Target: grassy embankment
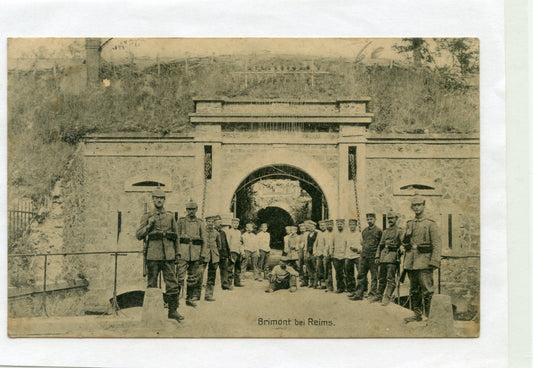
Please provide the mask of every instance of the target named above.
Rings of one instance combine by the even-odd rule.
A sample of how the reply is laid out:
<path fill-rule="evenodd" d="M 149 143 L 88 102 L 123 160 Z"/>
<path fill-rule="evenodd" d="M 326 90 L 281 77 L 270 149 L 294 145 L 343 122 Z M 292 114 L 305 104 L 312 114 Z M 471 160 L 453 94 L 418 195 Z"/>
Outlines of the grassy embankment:
<path fill-rule="evenodd" d="M 48 196 L 53 185 L 61 176 L 79 140 L 87 133 L 140 131 L 166 134 L 190 129 L 186 115 L 193 110 L 192 98 L 196 96 L 239 98 L 265 98 L 330 99 L 364 96 L 372 97 L 371 108 L 376 118 L 370 128 L 378 132 L 392 132 L 471 133 L 479 130 L 479 85 L 467 87 L 463 84 L 461 78 L 423 69 L 412 69 L 357 65 L 344 58 L 314 60 L 315 70 L 330 73 L 314 75 L 313 86 L 310 75 L 291 75 L 257 78 L 249 76 L 246 88 L 242 74 L 233 73 L 244 69 L 244 58 L 223 58 L 201 59 L 164 64 L 140 70 L 134 65 L 102 65 L 101 76 L 111 81 L 111 86 L 88 90 L 78 95 L 66 95 L 61 92 L 58 79 L 50 72 L 24 73 L 9 73 L 8 78 L 8 175 L 9 199 L 25 197 L 30 198 L 38 205 Z M 284 69 L 307 70 L 307 60 L 291 57 L 256 57 L 248 61 L 248 68 L 254 70 L 272 70 L 283 65 Z"/>

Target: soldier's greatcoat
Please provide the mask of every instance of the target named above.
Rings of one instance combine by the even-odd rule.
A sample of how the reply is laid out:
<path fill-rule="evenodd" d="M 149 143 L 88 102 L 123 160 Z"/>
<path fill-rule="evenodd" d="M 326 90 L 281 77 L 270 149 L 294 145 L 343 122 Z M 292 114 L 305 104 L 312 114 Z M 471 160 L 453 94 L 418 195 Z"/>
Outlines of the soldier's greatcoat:
<path fill-rule="evenodd" d="M 196 217 L 192 218 L 186 217 L 181 217 L 178 221 L 179 245 L 178 249 L 180 257 L 185 261 L 195 261 L 200 259 L 203 254 L 206 241 L 206 231 L 204 222 L 200 219 Z"/>
<path fill-rule="evenodd" d="M 399 263 L 399 255 L 398 251 L 402 241 L 404 232 L 402 228 L 396 225 L 395 226 L 387 228 L 383 231 L 381 240 L 377 249 L 376 255 L 376 259 L 379 259 L 380 263 Z"/>
<path fill-rule="evenodd" d="M 175 219 L 173 213 L 168 211 L 156 209 L 143 215 L 139 226 L 136 232 L 136 236 L 139 241 L 147 238 L 154 237 L 154 239 L 148 239 L 148 245 L 146 259 L 149 260 L 163 260 L 174 261 L 180 251 L 178 251 L 177 242 L 179 241 L 178 232 Z M 149 223 L 151 218 L 155 218 L 155 223 L 151 227 Z M 171 238 L 176 236 L 176 241 Z M 172 237 L 168 235 L 173 234 Z"/>
<path fill-rule="evenodd" d="M 436 267 L 440 267 L 441 251 L 441 240 L 437 226 L 434 220 L 423 216 L 420 218 L 416 218 L 407 222 L 404 240 L 406 250 L 405 261 L 405 269 L 410 270 L 415 270 L 426 269 L 431 266 Z"/>

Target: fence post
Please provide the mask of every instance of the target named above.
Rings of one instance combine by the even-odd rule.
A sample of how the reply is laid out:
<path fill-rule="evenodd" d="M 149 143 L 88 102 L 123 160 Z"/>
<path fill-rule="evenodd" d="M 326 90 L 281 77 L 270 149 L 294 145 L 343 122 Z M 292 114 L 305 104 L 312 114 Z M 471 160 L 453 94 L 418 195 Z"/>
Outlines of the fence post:
<path fill-rule="evenodd" d="M 47 288 L 46 289 L 47 277 L 47 261 L 48 257 L 45 253 L 44 258 L 44 267 L 43 286 L 43 291 L 42 304 L 41 308 L 44 315 L 44 317 L 48 317 L 46 306 Z"/>

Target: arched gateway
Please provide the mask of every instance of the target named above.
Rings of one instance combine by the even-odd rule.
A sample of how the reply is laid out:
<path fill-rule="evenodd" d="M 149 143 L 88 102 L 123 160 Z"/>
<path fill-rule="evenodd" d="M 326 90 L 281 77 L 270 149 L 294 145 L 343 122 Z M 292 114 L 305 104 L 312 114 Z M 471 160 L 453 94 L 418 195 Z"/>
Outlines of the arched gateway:
<path fill-rule="evenodd" d="M 183 134 L 156 135 L 136 133 L 103 134 L 86 137 L 74 166 L 86 180 L 73 192 L 76 196 L 71 202 L 79 205 L 69 218 L 73 223 L 68 225 L 75 235 L 68 244 L 81 244 L 84 251 L 100 251 L 140 249 L 141 245 L 135 238 L 135 231 L 144 212 L 151 208 L 150 192 L 155 185 L 163 186 L 167 197 L 165 208 L 181 216 L 185 213 L 185 204 L 191 198 L 199 204 L 198 216 L 233 213 L 257 223 L 269 221 L 278 233 L 284 224 L 295 224 L 306 218 L 362 218 L 368 210 L 381 216 L 393 207 L 400 212 L 404 220 L 413 215 L 408 204 L 414 188 L 421 190 L 443 231 L 443 244 L 448 244 L 448 249 L 479 249 L 479 137 L 436 135 L 372 134 L 366 129 L 373 119 L 368 110 L 368 98 L 347 100 L 323 101 L 237 100 L 195 99 L 195 110 L 189 116 L 193 129 Z M 90 283 L 91 298 L 97 303 L 108 303 L 114 272 L 112 258 L 96 254 L 83 257 L 84 276 Z M 118 280 L 118 292 L 136 289 L 145 284 L 142 278 L 142 257 L 131 255 L 119 260 L 119 273 L 125 268 L 137 270 Z"/>

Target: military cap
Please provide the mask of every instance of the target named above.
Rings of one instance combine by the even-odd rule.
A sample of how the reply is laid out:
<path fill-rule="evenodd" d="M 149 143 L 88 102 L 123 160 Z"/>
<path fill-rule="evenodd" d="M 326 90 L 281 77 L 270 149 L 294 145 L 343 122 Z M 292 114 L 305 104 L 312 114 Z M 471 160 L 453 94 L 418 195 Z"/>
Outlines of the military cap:
<path fill-rule="evenodd" d="M 240 219 L 235 217 L 236 218 L 232 218 L 232 221 L 239 221 L 240 223 Z"/>
<path fill-rule="evenodd" d="M 211 216 L 206 216 L 205 219 L 207 221 L 213 221 L 221 219 L 219 215 L 209 215 Z"/>
<path fill-rule="evenodd" d="M 165 198 L 166 196 L 165 192 L 160 188 L 158 187 L 152 191 L 152 197 L 161 197 Z"/>
<path fill-rule="evenodd" d="M 297 232 L 298 231 L 298 227 L 296 226 L 292 226 L 290 227 L 292 232 Z"/>
<path fill-rule="evenodd" d="M 197 209 L 198 207 L 198 206 L 192 199 L 192 197 L 186 205 L 186 209 Z"/>
<path fill-rule="evenodd" d="M 353 218 L 351 218 L 347 221 L 350 223 L 354 222 L 357 223 L 357 219 Z"/>
<path fill-rule="evenodd" d="M 345 219 L 336 219 L 336 222 L 337 224 L 340 223 L 344 224 L 345 223 Z"/>
<path fill-rule="evenodd" d="M 292 227 L 290 226 L 285 226 L 285 228 L 286 232 L 290 232 Z"/>
<path fill-rule="evenodd" d="M 332 223 L 335 221 L 332 219 L 326 219 L 326 221 L 325 219 L 326 223 Z"/>
<path fill-rule="evenodd" d="M 418 195 L 416 195 L 411 198 L 411 204 L 425 204 L 425 199 Z"/>
<path fill-rule="evenodd" d="M 396 212 L 392 210 L 389 210 L 387 213 L 387 218 L 394 218 L 392 217 L 398 218 L 399 216 L 400 215 Z"/>
<path fill-rule="evenodd" d="M 297 226 L 299 227 L 302 228 L 300 227 L 305 227 L 306 225 L 305 221 L 304 223 L 301 223 Z"/>
<path fill-rule="evenodd" d="M 327 221 L 325 220 L 319 220 L 318 224 L 321 225 L 322 224 L 326 224 Z"/>
<path fill-rule="evenodd" d="M 315 222 L 312 220 L 309 219 L 307 220 L 303 223 L 307 223 L 306 224 L 315 226 L 317 225 L 316 222 Z"/>
<path fill-rule="evenodd" d="M 376 214 L 374 213 L 367 213 L 366 216 L 367 218 L 370 217 L 376 218 Z"/>
<path fill-rule="evenodd" d="M 287 262 L 288 261 L 288 257 L 285 255 L 281 257 L 280 260 L 280 261 Z"/>

